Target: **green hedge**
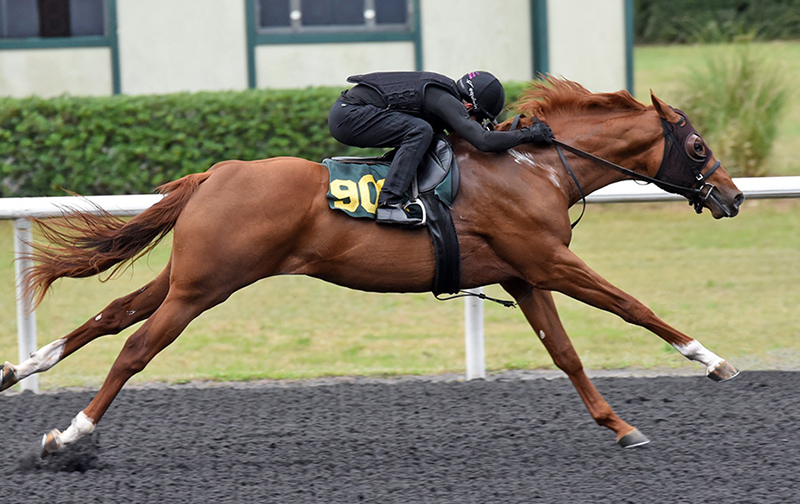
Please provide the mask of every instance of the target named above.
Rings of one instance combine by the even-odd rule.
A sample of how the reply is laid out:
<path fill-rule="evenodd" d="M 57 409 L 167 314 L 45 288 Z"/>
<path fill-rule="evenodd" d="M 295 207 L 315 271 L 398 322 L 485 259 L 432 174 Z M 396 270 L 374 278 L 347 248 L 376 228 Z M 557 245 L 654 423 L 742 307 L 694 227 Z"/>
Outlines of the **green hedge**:
<path fill-rule="evenodd" d="M 204 171 L 216 162 L 228 159 L 257 159 L 287 155 L 316 160 L 338 155 L 369 155 L 380 152 L 346 147 L 331 138 L 327 124 L 327 114 L 341 89 L 311 88 L 299 90 L 255 90 L 231 92 L 137 96 L 0 99 L 0 197 L 65 195 L 65 190 L 85 195 L 149 193 L 156 186 L 189 173 Z M 507 85 L 508 100 L 516 99 L 524 86 L 521 82 Z"/>
<path fill-rule="evenodd" d="M 765 40 L 800 38 L 800 0 L 634 0 L 635 43 L 721 43 L 743 38 Z"/>
<path fill-rule="evenodd" d="M 301 90 L 272 91 L 258 90 L 239 92 L 180 94 L 157 96 L 75 97 L 11 99 L 0 99 L 0 184 L 3 196 L 64 195 L 64 189 L 86 195 L 138 193 L 150 192 L 156 186 L 186 174 L 205 170 L 218 161 L 229 159 L 255 159 L 285 155 L 292 155 L 318 160 L 326 156 L 352 154 L 358 150 L 345 147 L 330 137 L 327 124 L 327 113 L 340 90 L 326 88 L 312 88 Z"/>

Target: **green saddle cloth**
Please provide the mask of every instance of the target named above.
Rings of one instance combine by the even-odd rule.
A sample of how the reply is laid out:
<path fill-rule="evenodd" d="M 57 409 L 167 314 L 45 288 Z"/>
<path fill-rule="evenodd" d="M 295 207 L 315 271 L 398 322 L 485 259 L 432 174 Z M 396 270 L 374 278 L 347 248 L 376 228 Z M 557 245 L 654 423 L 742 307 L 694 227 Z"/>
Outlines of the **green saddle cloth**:
<path fill-rule="evenodd" d="M 377 207 L 378 198 L 386 176 L 389 170 L 389 164 L 382 162 L 370 162 L 366 163 L 350 162 L 344 162 L 333 159 L 326 159 L 321 162 L 329 171 L 329 183 L 327 198 L 331 209 L 340 210 L 353 217 L 366 218 L 374 218 Z M 446 175 L 433 189 L 435 196 L 443 203 L 449 207 L 455 198 L 457 190 L 457 181 L 455 181 L 454 169 L 449 169 Z M 417 207 L 413 206 L 408 209 L 413 212 Z M 406 198 L 410 198 L 409 194 L 405 194 Z"/>

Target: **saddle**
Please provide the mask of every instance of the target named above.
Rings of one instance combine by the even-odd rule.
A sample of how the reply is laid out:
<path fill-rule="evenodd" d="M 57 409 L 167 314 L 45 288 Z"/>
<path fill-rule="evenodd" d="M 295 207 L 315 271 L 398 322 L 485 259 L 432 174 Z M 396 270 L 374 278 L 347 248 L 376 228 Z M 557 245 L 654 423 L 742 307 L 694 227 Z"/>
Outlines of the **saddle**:
<path fill-rule="evenodd" d="M 445 134 L 436 134 L 419 167 L 407 196 L 409 213 L 421 218 L 430 235 L 434 247 L 436 270 L 432 290 L 434 294 L 455 293 L 459 291 L 461 277 L 460 250 L 454 224 L 449 209 L 457 195 L 460 181 L 459 169 L 450 143 Z M 329 170 L 330 176 L 329 190 L 327 194 L 330 208 L 343 211 L 353 217 L 374 218 L 379 194 L 396 150 L 392 150 L 379 157 L 339 157 L 323 159 L 322 164 Z"/>

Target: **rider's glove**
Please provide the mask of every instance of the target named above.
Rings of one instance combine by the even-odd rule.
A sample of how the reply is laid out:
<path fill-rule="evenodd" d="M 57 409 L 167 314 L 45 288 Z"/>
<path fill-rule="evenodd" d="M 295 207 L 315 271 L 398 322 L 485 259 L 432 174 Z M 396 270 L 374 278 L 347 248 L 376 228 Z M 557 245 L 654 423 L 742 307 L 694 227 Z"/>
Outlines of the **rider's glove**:
<path fill-rule="evenodd" d="M 548 125 L 536 118 L 534 118 L 531 126 L 522 129 L 528 136 L 527 141 L 533 143 L 551 145 L 555 137 L 551 129 Z"/>

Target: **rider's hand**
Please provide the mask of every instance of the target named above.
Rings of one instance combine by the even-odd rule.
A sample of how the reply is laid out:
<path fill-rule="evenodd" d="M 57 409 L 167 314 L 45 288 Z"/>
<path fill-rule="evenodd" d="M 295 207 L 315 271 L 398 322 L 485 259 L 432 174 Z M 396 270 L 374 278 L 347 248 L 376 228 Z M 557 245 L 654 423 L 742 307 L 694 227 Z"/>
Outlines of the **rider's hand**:
<path fill-rule="evenodd" d="M 531 126 L 521 129 L 528 134 L 528 142 L 542 144 L 551 145 L 555 137 L 552 131 L 548 125 L 536 118 L 534 118 Z"/>

